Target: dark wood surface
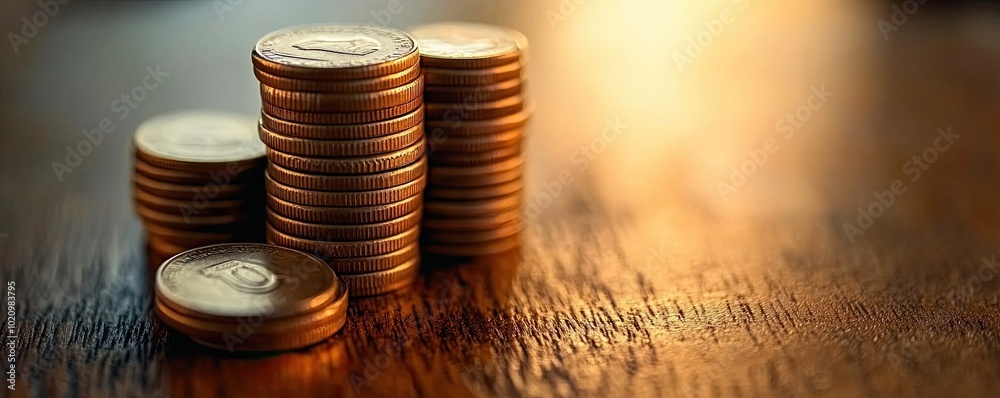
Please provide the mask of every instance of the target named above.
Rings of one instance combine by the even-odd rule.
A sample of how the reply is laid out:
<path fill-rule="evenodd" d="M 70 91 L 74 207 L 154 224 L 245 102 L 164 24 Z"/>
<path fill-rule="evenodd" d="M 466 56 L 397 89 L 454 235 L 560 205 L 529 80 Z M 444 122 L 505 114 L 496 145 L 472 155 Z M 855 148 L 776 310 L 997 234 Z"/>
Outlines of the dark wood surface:
<path fill-rule="evenodd" d="M 246 1 L 220 20 L 209 2 L 70 3 L 17 54 L 3 48 L 0 163 L 0 281 L 17 283 L 16 391 L 3 390 L 10 397 L 105 396 L 753 396 L 1000 396 L 1000 267 L 993 261 L 1000 250 L 1000 73 L 1000 22 L 996 8 L 978 5 L 920 10 L 885 41 L 876 23 L 891 16 L 890 4 L 785 4 L 710 2 L 700 5 L 583 3 L 552 24 L 549 15 L 560 2 L 493 3 L 407 2 L 392 26 L 442 19 L 472 19 L 516 26 L 531 37 L 530 91 L 537 104 L 528 146 L 527 226 L 519 252 L 453 264 L 428 258 L 417 285 L 397 294 L 352 301 L 345 329 L 322 345 L 278 355 L 230 355 L 202 349 L 162 325 L 151 313 L 143 234 L 129 201 L 129 137 L 140 120 L 175 108 L 204 107 L 253 112 L 259 105 L 247 53 L 259 35 L 286 25 L 327 20 L 366 22 L 381 4 L 286 4 Z M 116 116 L 107 106 L 157 64 L 173 74 L 61 182 L 50 166 L 104 117 Z M 732 9 L 736 20 L 681 72 L 672 56 L 724 9 Z M 864 234 L 849 238 L 843 229 L 897 179 L 907 188 Z M 781 146 L 732 195 L 721 195 L 717 186 L 770 137 Z M 815 86 L 834 92 L 787 140 L 775 121 L 806 103 Z M 938 127 L 961 135 L 913 182 L 905 162 L 933 147 Z M 19 17 L 35 11 L 30 4 L 5 7 L 3 32 L 20 29 Z M 608 119 L 625 125 L 615 140 L 600 140 Z"/>

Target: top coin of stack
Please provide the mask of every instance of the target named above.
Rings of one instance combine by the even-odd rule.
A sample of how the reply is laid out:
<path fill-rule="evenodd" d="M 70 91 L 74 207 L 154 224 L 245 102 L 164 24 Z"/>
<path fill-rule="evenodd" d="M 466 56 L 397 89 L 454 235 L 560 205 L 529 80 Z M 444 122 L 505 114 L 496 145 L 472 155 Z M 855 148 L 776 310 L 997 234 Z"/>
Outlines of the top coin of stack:
<path fill-rule="evenodd" d="M 184 111 L 158 116 L 141 123 L 134 136 L 135 155 L 134 190 L 135 208 L 148 232 L 151 265 L 158 264 L 168 257 L 194 247 L 237 241 L 262 242 L 264 147 L 257 138 L 252 117 L 212 111 Z"/>
<path fill-rule="evenodd" d="M 167 325 L 205 346 L 232 351 L 275 351 L 296 349 L 322 341 L 337 332 L 346 323 L 347 287 L 319 258 L 294 250 L 265 244 L 221 244 L 188 250 L 166 261 L 156 272 L 154 311 Z"/>
<path fill-rule="evenodd" d="M 521 151 L 525 125 L 529 114 L 524 105 L 522 69 L 527 40 L 521 33 L 505 27 L 468 23 L 437 23 L 414 28 L 410 31 L 421 47 L 421 61 L 426 82 L 425 95 L 427 114 L 425 125 L 429 139 L 429 163 L 422 236 L 424 252 L 435 254 L 459 256 L 474 256 L 502 252 L 518 247 L 521 224 L 522 157 Z"/>
<path fill-rule="evenodd" d="M 416 278 L 419 260 L 418 236 L 426 171 L 422 97 L 423 83 L 416 44 L 408 35 L 395 29 L 344 25 L 317 25 L 292 28 L 268 34 L 257 43 L 251 57 L 255 75 L 261 83 L 262 114 L 259 124 L 260 138 L 267 147 L 268 162 L 265 183 L 267 194 L 266 234 L 269 242 L 319 255 L 346 281 L 352 296 L 380 294 L 407 286 Z"/>

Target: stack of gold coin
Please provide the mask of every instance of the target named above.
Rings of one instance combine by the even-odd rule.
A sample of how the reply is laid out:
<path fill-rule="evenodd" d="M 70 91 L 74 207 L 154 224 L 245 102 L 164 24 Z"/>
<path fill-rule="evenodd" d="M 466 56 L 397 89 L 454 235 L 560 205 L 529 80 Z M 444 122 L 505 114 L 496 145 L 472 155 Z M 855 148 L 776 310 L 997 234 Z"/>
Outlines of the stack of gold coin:
<path fill-rule="evenodd" d="M 266 192 L 266 233 L 268 242 L 313 253 L 324 259 L 347 283 L 351 296 L 382 294 L 410 285 L 417 276 L 419 261 L 418 237 L 427 166 L 423 125 L 423 81 L 416 44 L 406 33 L 387 28 L 339 25 L 321 25 L 292 28 L 268 34 L 257 43 L 251 57 L 255 75 L 261 83 L 262 112 L 258 132 L 267 149 Z"/>
<path fill-rule="evenodd" d="M 134 196 L 136 210 L 146 229 L 151 264 L 159 265 L 163 260 L 183 251 L 200 246 L 236 241 L 259 242 L 263 240 L 263 179 L 265 149 L 257 137 L 254 117 L 211 111 L 184 111 L 155 117 L 144 122 L 138 127 L 134 136 L 135 155 Z"/>
<path fill-rule="evenodd" d="M 421 63 L 426 81 L 425 100 L 429 163 L 422 236 L 424 253 L 454 256 L 476 256 L 506 251 L 518 247 L 521 224 L 522 157 L 521 148 L 529 112 L 524 105 L 522 69 L 527 46 L 526 37 L 515 30 L 503 27 L 468 23 L 438 23 L 417 27 L 410 31 L 421 47 Z"/>
<path fill-rule="evenodd" d="M 276 351 L 296 349 L 317 343 L 336 333 L 346 323 L 347 286 L 322 260 L 302 252 L 272 245 L 256 244 L 220 244 L 186 251 L 166 261 L 156 272 L 154 310 L 164 323 L 202 345 L 229 351 Z"/>

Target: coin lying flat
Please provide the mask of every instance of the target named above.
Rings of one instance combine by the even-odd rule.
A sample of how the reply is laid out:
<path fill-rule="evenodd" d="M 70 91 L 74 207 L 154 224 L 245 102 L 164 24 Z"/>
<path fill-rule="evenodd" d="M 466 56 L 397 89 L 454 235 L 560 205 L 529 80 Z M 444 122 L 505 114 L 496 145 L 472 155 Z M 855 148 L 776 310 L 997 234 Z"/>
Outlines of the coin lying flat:
<path fill-rule="evenodd" d="M 426 185 L 426 177 L 422 176 L 415 180 L 404 184 L 379 190 L 345 192 L 329 191 L 316 191 L 292 187 L 277 182 L 265 175 L 265 188 L 269 195 L 290 203 L 312 206 L 341 207 L 382 205 L 401 201 L 417 195 L 422 192 Z"/>
<path fill-rule="evenodd" d="M 415 110 L 399 117 L 377 122 L 356 124 L 304 124 L 283 120 L 262 112 L 260 122 L 265 128 L 275 133 L 290 137 L 313 139 L 344 140 L 373 138 L 393 134 L 420 125 L 425 118 L 422 105 Z"/>
<path fill-rule="evenodd" d="M 133 191 L 134 200 L 138 204 L 162 213 L 178 215 L 210 215 L 241 214 L 245 213 L 250 202 L 237 200 L 220 200 L 210 201 L 206 199 L 202 201 L 173 199 L 161 197 L 138 188 Z"/>
<path fill-rule="evenodd" d="M 520 239 L 519 235 L 514 235 L 509 237 L 486 242 L 469 244 L 454 244 L 426 243 L 422 244 L 422 249 L 424 253 L 453 256 L 478 256 L 495 254 L 505 252 L 516 249 L 520 247 Z"/>
<path fill-rule="evenodd" d="M 449 137 L 454 136 L 472 136 L 492 134 L 500 132 L 524 127 L 530 115 L 532 108 L 530 100 L 525 106 L 525 110 L 499 118 L 483 120 L 427 120 L 425 124 L 425 129 L 428 136 L 432 137 L 436 134 L 444 134 Z"/>
<path fill-rule="evenodd" d="M 186 185 L 163 182 L 151 179 L 141 174 L 137 174 L 133 176 L 134 183 L 137 187 L 146 191 L 162 197 L 186 200 L 191 200 L 196 197 L 204 197 L 212 199 L 228 199 L 238 197 L 244 193 L 253 190 L 253 186 L 242 184 L 232 184 L 220 185 L 215 183 L 211 183 L 199 185 Z"/>
<path fill-rule="evenodd" d="M 367 174 L 383 172 L 402 167 L 415 162 L 425 155 L 425 140 L 421 139 L 417 142 L 400 150 L 379 155 L 358 157 L 306 157 L 284 153 L 276 150 L 268 149 L 267 154 L 268 160 L 286 169 L 302 172 L 324 174 Z"/>
<path fill-rule="evenodd" d="M 457 167 L 474 166 L 481 166 L 495 163 L 520 155 L 522 150 L 522 141 L 518 141 L 517 143 L 507 146 L 491 150 L 471 152 L 456 152 L 436 151 L 430 154 L 428 158 L 431 166 Z"/>
<path fill-rule="evenodd" d="M 477 152 L 481 152 L 515 146 L 519 146 L 525 134 L 522 128 L 493 134 L 469 137 L 447 137 L 441 140 L 432 140 L 430 147 L 431 153 L 448 152 L 456 152 L 460 153 Z"/>
<path fill-rule="evenodd" d="M 280 167 L 273 163 L 268 164 L 267 175 L 272 179 L 280 184 L 303 189 L 319 191 L 364 191 L 384 189 L 401 185 L 414 181 L 425 175 L 427 169 L 426 158 L 422 158 L 416 162 L 401 168 L 380 173 L 356 175 L 322 175 L 297 172 Z"/>
<path fill-rule="evenodd" d="M 425 101 L 430 102 L 450 102 L 454 103 L 495 101 L 504 98 L 521 94 L 523 85 L 523 80 L 519 78 L 514 78 L 497 83 L 487 84 L 480 84 L 469 86 L 433 85 L 429 85 L 425 87 L 424 96 Z"/>
<path fill-rule="evenodd" d="M 508 182 L 499 184 L 480 187 L 462 188 L 436 187 L 430 187 L 425 190 L 425 194 L 428 198 L 435 199 L 440 199 L 456 201 L 463 201 L 494 198 L 518 193 L 522 190 L 523 182 L 519 179 Z"/>
<path fill-rule="evenodd" d="M 517 37 L 512 34 L 510 29 L 484 24 L 447 22 L 424 25 L 412 28 L 410 32 L 420 46 L 421 62 L 423 66 L 431 66 L 461 68 L 480 68 L 498 65 L 517 60 L 520 54 L 520 48 L 517 41 Z"/>
<path fill-rule="evenodd" d="M 496 163 L 479 166 L 465 167 L 430 167 L 428 171 L 428 181 L 432 186 L 449 187 L 476 187 L 492 185 L 508 182 L 521 178 L 523 160 L 519 157 L 513 157 Z"/>
<path fill-rule="evenodd" d="M 414 80 L 422 74 L 419 64 L 415 64 L 407 69 L 393 74 L 365 79 L 335 80 L 299 79 L 277 76 L 255 68 L 253 73 L 262 84 L 279 89 L 292 91 L 307 92 L 352 93 L 357 93 L 379 91 L 401 86 Z"/>
<path fill-rule="evenodd" d="M 316 236 L 309 238 L 300 238 L 279 231 L 268 225 L 265 229 L 269 240 L 281 246 L 293 248 L 315 254 L 322 258 L 334 257 L 338 258 L 345 257 L 366 257 L 391 253 L 417 241 L 420 229 L 415 227 L 401 233 L 389 237 L 363 241 L 333 241 L 327 236 Z"/>
<path fill-rule="evenodd" d="M 311 223 L 324 224 L 367 224 L 383 222 L 402 217 L 420 209 L 422 205 L 422 194 L 418 194 L 395 203 L 369 206 L 340 207 L 310 206 L 291 203 L 270 195 L 266 197 L 267 207 L 278 214 L 292 219 Z"/>
<path fill-rule="evenodd" d="M 293 78 L 342 80 L 374 78 L 403 71 L 417 64 L 419 57 L 416 44 L 410 36 L 398 30 L 383 27 L 348 25 L 314 25 L 290 28 L 270 33 L 257 42 L 251 57 L 254 67 L 271 74 Z"/>
<path fill-rule="evenodd" d="M 423 78 L 418 78 L 401 86 L 373 92 L 351 93 L 324 93 L 289 91 L 276 88 L 261 84 L 260 89 L 261 97 L 263 101 L 284 109 L 307 112 L 345 112 L 375 110 L 394 107 L 405 104 L 419 97 L 423 91 Z"/>
<path fill-rule="evenodd" d="M 522 96 L 514 96 L 495 101 L 455 103 L 426 103 L 425 109 L 427 119 L 460 121 L 469 120 L 479 120 L 499 118 L 520 112 L 523 108 L 524 102 Z"/>
<path fill-rule="evenodd" d="M 400 265 L 390 269 L 364 274 L 354 274 L 344 275 L 343 278 L 349 289 L 352 297 L 379 295 L 398 290 L 411 285 L 418 275 L 420 258 L 416 257 Z"/>
<path fill-rule="evenodd" d="M 192 249 L 167 260 L 156 273 L 155 289 L 156 313 L 167 324 L 203 344 L 232 351 L 267 351 L 293 349 L 321 341 L 340 329 L 346 313 L 348 292 L 344 283 L 325 263 L 313 256 L 287 248 L 261 244 L 223 244 Z M 251 330 L 245 330 L 248 323 Z"/>
<path fill-rule="evenodd" d="M 245 116 L 209 111 L 184 111 L 155 117 L 143 122 L 137 129 L 133 139 L 139 156 L 146 162 L 159 167 L 181 170 L 202 170 L 213 171 L 218 170 L 220 164 L 251 162 L 264 156 L 264 147 L 256 137 L 255 124 L 253 119 Z"/>
<path fill-rule="evenodd" d="M 404 148 L 417 142 L 424 137 L 423 125 L 420 125 L 389 135 L 364 139 L 348 140 L 323 140 L 288 137 L 269 130 L 262 125 L 259 125 L 260 139 L 268 147 L 285 153 L 304 156 L 327 157 L 353 157 L 374 155 L 392 152 Z"/>
<path fill-rule="evenodd" d="M 266 113 L 278 118 L 293 122 L 324 125 L 373 123 L 402 116 L 419 108 L 423 103 L 422 98 L 418 98 L 405 104 L 389 108 L 367 111 L 336 113 L 327 113 L 303 112 L 284 109 L 265 102 L 262 105 L 262 110 Z"/>
<path fill-rule="evenodd" d="M 426 228 L 422 233 L 424 239 L 443 244 L 480 244 L 511 237 L 520 233 L 522 226 L 518 219 L 516 220 L 491 229 L 482 231 L 442 231 Z"/>
<path fill-rule="evenodd" d="M 145 222 L 182 230 L 207 231 L 229 228 L 236 224 L 246 221 L 250 217 L 244 213 L 214 215 L 194 214 L 179 215 L 160 212 L 137 204 L 136 209 L 140 219 Z"/>
<path fill-rule="evenodd" d="M 267 210 L 266 217 L 268 224 L 278 231 L 297 237 L 308 238 L 323 237 L 330 240 L 339 241 L 359 241 L 380 239 L 403 233 L 419 225 L 422 213 L 420 209 L 401 217 L 378 223 L 342 225 L 330 224 L 318 224 L 299 221 L 280 215 L 271 210 Z"/>
<path fill-rule="evenodd" d="M 456 218 L 436 217 L 425 215 L 422 220 L 425 229 L 431 229 L 443 231 L 482 231 L 497 228 L 520 219 L 521 215 L 520 209 L 513 209 L 483 216 Z"/>

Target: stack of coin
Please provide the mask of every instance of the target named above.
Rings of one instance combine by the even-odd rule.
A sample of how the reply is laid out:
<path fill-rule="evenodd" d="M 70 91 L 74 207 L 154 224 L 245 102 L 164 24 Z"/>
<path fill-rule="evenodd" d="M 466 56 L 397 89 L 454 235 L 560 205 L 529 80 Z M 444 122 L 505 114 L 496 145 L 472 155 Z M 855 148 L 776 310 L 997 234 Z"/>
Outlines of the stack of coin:
<path fill-rule="evenodd" d="M 476 256 L 506 251 L 518 247 L 521 224 L 522 157 L 521 148 L 529 112 L 524 105 L 522 68 L 528 40 L 521 34 L 510 28 L 470 23 L 439 23 L 417 27 L 410 31 L 421 47 L 421 62 L 426 82 L 425 99 L 429 164 L 421 245 L 425 253 L 455 256 Z"/>
<path fill-rule="evenodd" d="M 184 111 L 155 117 L 144 122 L 137 128 L 134 138 L 135 153 L 134 196 L 136 210 L 147 231 L 150 263 L 156 265 L 176 254 L 195 247 L 236 241 L 259 242 L 263 240 L 263 197 L 264 147 L 257 137 L 254 117 L 211 111 Z"/>
<path fill-rule="evenodd" d="M 301 348 L 324 340 L 342 328 L 346 321 L 347 289 L 343 281 L 321 260 L 305 253 L 277 246 L 260 244 L 220 244 L 186 251 L 166 261 L 156 272 L 154 311 L 164 323 L 203 345 L 229 351 L 277 351 Z"/>
<path fill-rule="evenodd" d="M 423 81 L 416 44 L 406 33 L 387 28 L 339 25 L 325 25 L 291 28 L 266 35 L 256 45 L 251 57 L 255 75 L 261 83 L 262 111 L 259 127 L 260 138 L 267 147 L 266 195 L 267 242 L 313 253 L 324 259 L 347 283 L 351 296 L 378 295 L 410 285 L 416 277 L 419 265 L 418 237 L 427 166 L 423 125 Z"/>

